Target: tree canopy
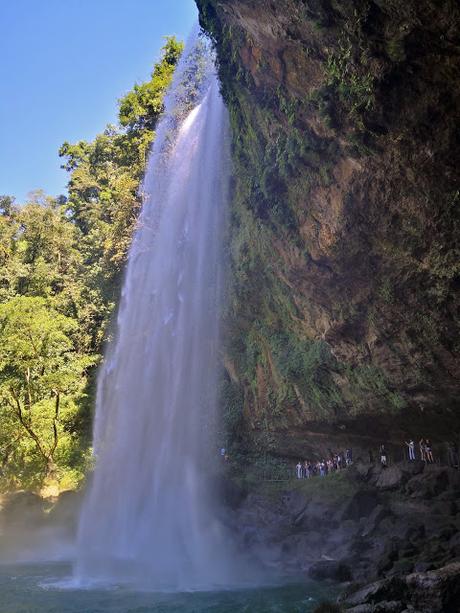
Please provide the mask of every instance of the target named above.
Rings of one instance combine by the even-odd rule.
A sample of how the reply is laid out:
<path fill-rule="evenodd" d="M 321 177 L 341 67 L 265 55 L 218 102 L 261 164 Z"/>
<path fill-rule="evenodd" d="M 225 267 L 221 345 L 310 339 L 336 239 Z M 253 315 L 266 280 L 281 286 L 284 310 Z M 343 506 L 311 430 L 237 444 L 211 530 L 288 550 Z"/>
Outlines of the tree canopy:
<path fill-rule="evenodd" d="M 119 293 L 123 269 L 141 204 L 140 187 L 150 146 L 155 136 L 155 128 L 163 110 L 163 99 L 183 47 L 174 37 L 168 37 L 148 82 L 138 84 L 119 100 L 119 119 L 117 125 L 109 125 L 93 141 L 65 142 L 59 152 L 65 169 L 69 172 L 68 197 L 52 198 L 39 191 L 32 193 L 27 202 L 18 206 L 10 196 L 0 196 L 0 489 L 38 486 L 52 479 L 63 487 L 75 486 L 83 476 L 90 443 L 91 409 L 94 403 L 95 367 L 100 359 L 110 320 Z"/>

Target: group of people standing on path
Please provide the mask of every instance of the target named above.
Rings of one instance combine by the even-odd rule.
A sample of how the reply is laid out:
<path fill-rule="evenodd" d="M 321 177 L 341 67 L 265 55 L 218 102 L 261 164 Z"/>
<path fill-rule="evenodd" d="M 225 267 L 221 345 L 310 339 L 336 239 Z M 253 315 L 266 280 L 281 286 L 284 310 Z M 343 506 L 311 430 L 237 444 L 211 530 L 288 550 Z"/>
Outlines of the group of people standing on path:
<path fill-rule="evenodd" d="M 342 453 L 334 453 L 329 450 L 329 459 L 324 459 L 317 461 L 301 460 L 296 464 L 295 473 L 297 479 L 308 479 L 315 476 L 319 476 L 323 477 L 346 468 L 353 463 L 353 458 L 352 449 L 350 448 Z M 418 460 L 430 464 L 434 464 L 435 462 L 431 440 L 427 438 L 421 438 L 417 445 L 413 438 L 409 438 L 405 442 L 404 454 L 410 463 Z M 440 463 L 446 462 L 448 466 L 455 468 L 460 469 L 460 445 L 453 441 L 445 443 L 447 456 L 445 459 L 441 450 L 436 461 Z M 379 454 L 377 460 L 384 469 L 389 466 L 389 455 L 384 443 L 379 446 Z M 368 451 L 368 459 L 370 464 L 375 464 L 374 453 L 370 448 Z"/>
<path fill-rule="evenodd" d="M 432 445 L 430 440 L 421 438 L 419 442 L 419 448 L 420 460 L 429 463 L 434 463 L 434 459 L 432 449 Z M 407 447 L 408 457 L 409 461 L 415 461 L 416 459 L 415 447 L 416 447 L 414 440 L 412 438 L 408 441 L 404 441 Z"/>
<path fill-rule="evenodd" d="M 336 453 L 330 452 L 330 456 L 329 459 L 323 459 L 316 462 L 310 462 L 309 460 L 299 461 L 296 466 L 296 475 L 297 479 L 309 479 L 316 476 L 324 477 L 333 472 L 339 471 L 351 465 L 353 461 L 352 450 L 351 448 L 342 453 Z"/>
<path fill-rule="evenodd" d="M 333 472 L 335 472 L 347 467 L 353 463 L 352 449 L 350 448 L 343 453 L 334 453 L 330 452 L 330 456 L 328 460 L 323 459 L 318 461 L 312 462 L 308 460 L 302 461 L 300 459 L 296 466 L 296 475 L 297 479 L 308 479 L 315 476 L 319 476 L 323 477 Z M 434 459 L 431 440 L 422 438 L 419 442 L 419 459 L 424 462 L 429 463 L 434 463 Z M 416 451 L 416 444 L 411 437 L 409 440 L 404 442 L 407 447 L 408 458 L 411 462 L 417 460 Z M 384 444 L 379 447 L 379 457 L 380 463 L 383 468 L 387 467 L 389 462 L 388 453 Z M 373 451 L 369 450 L 369 463 L 374 463 Z"/>
<path fill-rule="evenodd" d="M 427 463 L 434 463 L 434 458 L 432 450 L 432 445 L 430 440 L 421 438 L 419 442 L 419 448 L 420 460 Z M 411 462 L 417 459 L 415 450 L 416 446 L 414 441 L 411 437 L 409 440 L 404 442 L 407 447 L 408 460 Z M 381 444 L 379 452 L 381 466 L 385 468 L 388 466 L 388 454 L 384 444 Z M 370 462 L 373 462 L 372 454 L 370 451 Z"/>

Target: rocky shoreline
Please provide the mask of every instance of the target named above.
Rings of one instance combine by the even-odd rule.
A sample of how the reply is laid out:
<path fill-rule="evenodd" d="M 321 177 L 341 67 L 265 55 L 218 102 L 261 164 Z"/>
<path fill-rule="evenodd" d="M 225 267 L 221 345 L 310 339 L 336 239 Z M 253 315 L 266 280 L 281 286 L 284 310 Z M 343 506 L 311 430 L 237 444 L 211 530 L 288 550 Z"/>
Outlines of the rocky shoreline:
<path fill-rule="evenodd" d="M 380 466 L 358 462 L 345 471 L 327 477 L 281 484 L 262 482 L 253 490 L 239 496 L 233 491 L 228 501 L 233 508 L 233 522 L 243 546 L 266 563 L 285 574 L 302 573 L 313 579 L 341 583 L 343 587 L 339 607 L 357 613 L 386 612 L 459 612 L 460 597 L 460 472 L 450 468 L 418 462 L 396 464 L 385 469 Z"/>
<path fill-rule="evenodd" d="M 350 611 L 354 613 L 458 613 L 460 599 L 460 470 L 419 462 L 395 464 L 387 468 L 359 461 L 348 468 L 323 478 L 316 477 L 309 480 L 261 481 L 244 487 L 235 479 L 230 467 L 225 467 L 219 481 L 224 500 L 222 515 L 234 533 L 241 548 L 266 567 L 285 577 L 300 576 L 340 587 L 339 601 L 320 611 Z M 61 556 L 63 544 L 71 551 L 82 492 L 65 492 L 56 501 L 44 500 L 28 491 L 2 497 L 0 513 L 0 560 L 16 561 L 29 560 L 35 555 Z"/>

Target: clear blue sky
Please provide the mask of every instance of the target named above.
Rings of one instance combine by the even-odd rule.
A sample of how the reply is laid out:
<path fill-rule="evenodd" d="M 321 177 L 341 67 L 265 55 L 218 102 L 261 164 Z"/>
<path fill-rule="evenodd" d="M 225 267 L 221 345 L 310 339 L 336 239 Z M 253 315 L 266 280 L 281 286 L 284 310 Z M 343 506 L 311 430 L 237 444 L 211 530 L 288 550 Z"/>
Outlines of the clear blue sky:
<path fill-rule="evenodd" d="M 107 123 L 116 121 L 117 99 L 138 82 L 147 78 L 163 44 L 162 36 L 174 34 L 184 40 L 198 17 L 194 0 L 0 0 L 0 194 L 14 195 L 18 203 L 23 202 L 28 192 L 35 189 L 43 189 L 51 195 L 66 193 L 67 174 L 60 167 L 58 150 L 62 142 L 93 138 Z"/>

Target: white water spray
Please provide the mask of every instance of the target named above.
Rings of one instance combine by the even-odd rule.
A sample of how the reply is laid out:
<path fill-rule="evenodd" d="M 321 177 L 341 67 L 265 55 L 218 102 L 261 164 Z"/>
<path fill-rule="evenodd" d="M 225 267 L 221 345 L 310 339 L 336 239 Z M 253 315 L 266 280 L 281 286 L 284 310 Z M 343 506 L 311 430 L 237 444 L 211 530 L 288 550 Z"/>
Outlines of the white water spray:
<path fill-rule="evenodd" d="M 166 102 L 165 117 L 159 126 L 149 161 L 144 188 L 147 194 L 129 257 L 114 342 L 105 359 L 98 382 L 95 434 L 96 467 L 92 484 L 81 515 L 75 571 L 77 582 L 127 582 L 146 587 L 180 589 L 213 587 L 231 582 L 228 551 L 221 526 L 216 518 L 208 480 L 209 464 L 218 461 L 212 435 L 215 421 L 219 330 L 219 314 L 223 236 L 229 177 L 227 114 L 221 99 L 212 56 L 201 39 L 184 51 Z"/>

